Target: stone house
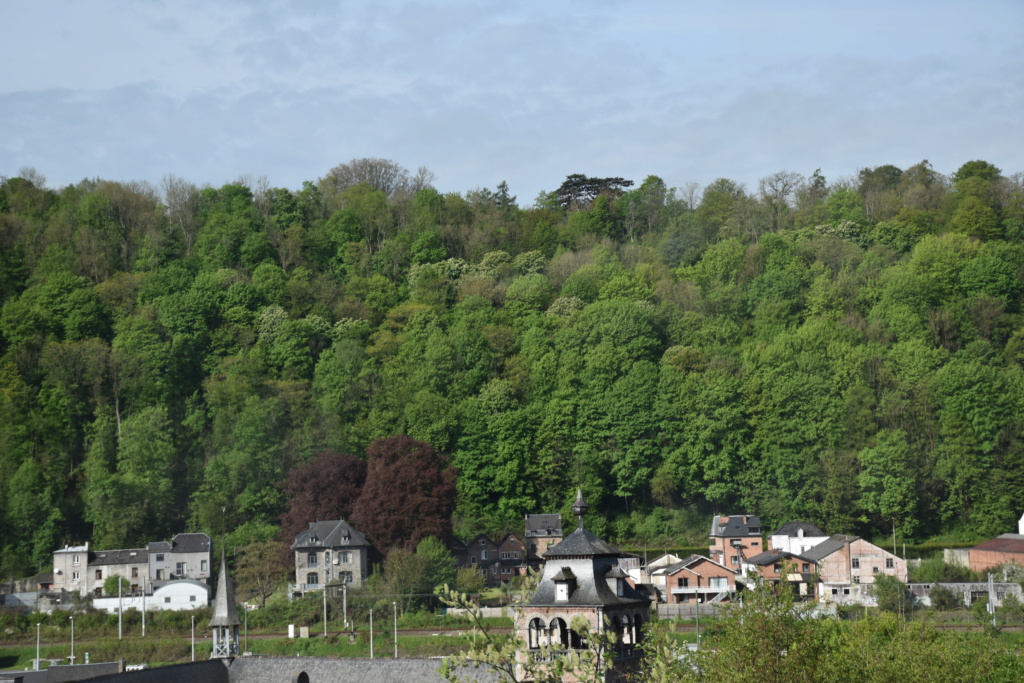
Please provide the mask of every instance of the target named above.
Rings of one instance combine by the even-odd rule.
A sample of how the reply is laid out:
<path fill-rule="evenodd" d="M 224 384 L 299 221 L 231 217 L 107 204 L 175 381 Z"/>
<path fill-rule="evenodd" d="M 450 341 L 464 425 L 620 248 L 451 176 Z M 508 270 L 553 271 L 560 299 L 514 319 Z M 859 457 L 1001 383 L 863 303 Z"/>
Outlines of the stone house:
<path fill-rule="evenodd" d="M 363 534 L 343 520 L 309 522 L 309 527 L 297 536 L 291 547 L 295 554 L 295 569 L 296 583 L 290 586 L 290 595 L 301 595 L 308 591 L 323 590 L 327 585 L 340 584 L 362 585 L 369 575 L 369 557 L 370 545 Z"/>
<path fill-rule="evenodd" d="M 212 541 L 206 533 L 181 533 L 176 535 L 169 541 L 150 542 L 147 546 L 149 561 L 148 573 L 151 584 L 155 589 L 172 581 L 189 580 L 211 583 L 212 578 L 211 561 Z"/>

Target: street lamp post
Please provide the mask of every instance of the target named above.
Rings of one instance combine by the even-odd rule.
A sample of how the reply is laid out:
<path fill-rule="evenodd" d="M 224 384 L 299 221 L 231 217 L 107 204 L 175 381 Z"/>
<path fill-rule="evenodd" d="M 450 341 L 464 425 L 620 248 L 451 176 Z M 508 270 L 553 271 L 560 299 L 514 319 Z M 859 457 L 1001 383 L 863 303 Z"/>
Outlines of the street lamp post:
<path fill-rule="evenodd" d="M 72 614 L 69 618 L 71 623 L 71 654 L 69 659 L 73 666 L 75 661 L 74 646 L 74 637 L 75 633 L 74 628 L 74 617 Z"/>
<path fill-rule="evenodd" d="M 144 638 L 146 634 L 146 579 L 147 578 L 143 577 L 142 592 L 142 615 L 141 634 Z"/>
<path fill-rule="evenodd" d="M 397 624 L 397 603 L 393 601 L 394 623 L 394 658 L 397 659 L 398 657 Z"/>
<path fill-rule="evenodd" d="M 37 623 L 37 638 L 36 657 L 34 663 L 34 670 L 38 671 L 40 668 L 40 633 L 41 623 Z"/>
<path fill-rule="evenodd" d="M 191 661 L 195 662 L 195 617 L 194 614 L 191 618 Z"/>
<path fill-rule="evenodd" d="M 370 657 L 371 661 L 374 657 L 373 640 L 373 611 L 371 608 L 369 611 L 369 619 L 370 641 Z"/>
<path fill-rule="evenodd" d="M 122 627 L 123 621 L 123 608 L 122 595 L 121 580 L 118 576 L 118 637 L 119 641 L 122 640 L 123 631 Z"/>

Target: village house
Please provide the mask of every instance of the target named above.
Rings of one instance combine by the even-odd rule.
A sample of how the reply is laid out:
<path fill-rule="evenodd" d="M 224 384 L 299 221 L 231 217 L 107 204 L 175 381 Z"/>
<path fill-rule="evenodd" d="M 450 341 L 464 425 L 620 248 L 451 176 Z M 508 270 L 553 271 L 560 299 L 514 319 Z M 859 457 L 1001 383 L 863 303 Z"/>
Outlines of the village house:
<path fill-rule="evenodd" d="M 296 583 L 289 586 L 289 595 L 296 596 L 311 591 L 323 590 L 327 585 L 340 584 L 362 585 L 369 575 L 369 557 L 370 545 L 363 534 L 343 520 L 309 522 L 308 528 L 299 534 L 291 546 L 295 554 L 295 571 Z"/>
<path fill-rule="evenodd" d="M 546 564 L 537 588 L 518 612 L 515 624 L 516 632 L 527 649 L 518 653 L 521 666 L 530 658 L 560 657 L 571 650 L 590 650 L 590 633 L 611 629 L 615 636 L 615 644 L 612 650 L 601 655 L 612 660 L 605 681 L 619 681 L 641 661 L 641 651 L 636 647 L 642 637 L 643 627 L 650 618 L 650 600 L 630 587 L 619 564 L 620 551 L 585 529 L 583 518 L 589 508 L 579 492 L 573 507 L 578 519 L 578 528 L 545 553 Z M 587 631 L 577 631 L 572 628 L 574 619 L 587 625 Z M 565 681 L 576 681 L 575 677 L 564 677 Z"/>
<path fill-rule="evenodd" d="M 169 541 L 150 542 L 147 546 L 148 556 L 148 574 L 150 585 L 157 588 L 173 581 L 190 580 L 208 583 L 212 580 L 211 561 L 212 541 L 206 533 L 181 533 L 176 535 Z"/>
<path fill-rule="evenodd" d="M 906 583 L 907 579 L 907 564 L 905 560 L 857 536 L 835 534 L 825 541 L 806 551 L 803 556 L 818 564 L 819 599 L 824 602 L 875 604 L 868 588 L 878 575 L 891 575 Z"/>
<path fill-rule="evenodd" d="M 800 555 L 811 548 L 827 540 L 830 537 L 814 525 L 806 522 L 789 522 L 779 527 L 769 538 L 769 549 L 778 550 Z"/>
<path fill-rule="evenodd" d="M 817 580 L 816 571 L 816 562 L 805 556 L 782 550 L 768 550 L 745 560 L 743 574 L 748 577 L 752 572 L 758 579 L 766 582 L 776 589 L 785 582 L 797 599 L 812 600 L 816 597 Z"/>
<path fill-rule="evenodd" d="M 561 541 L 562 537 L 562 520 L 560 514 L 526 514 L 525 519 L 525 541 L 527 545 L 527 558 L 532 566 L 538 566 L 542 561 L 543 554 L 553 545 Z"/>
<path fill-rule="evenodd" d="M 764 550 L 760 517 L 746 515 L 713 516 L 710 534 L 710 559 L 737 572 L 741 570 L 743 559 L 760 553 Z"/>
<path fill-rule="evenodd" d="M 716 603 L 731 600 L 736 591 L 736 573 L 724 566 L 706 557 L 695 554 L 675 563 L 651 570 L 651 583 L 656 586 L 668 604 L 693 604 Z"/>
<path fill-rule="evenodd" d="M 1003 564 L 1011 562 L 1024 566 L 1024 534 L 1013 534 L 1007 533 L 968 549 L 967 553 L 970 570 L 978 572 L 984 572 Z"/>

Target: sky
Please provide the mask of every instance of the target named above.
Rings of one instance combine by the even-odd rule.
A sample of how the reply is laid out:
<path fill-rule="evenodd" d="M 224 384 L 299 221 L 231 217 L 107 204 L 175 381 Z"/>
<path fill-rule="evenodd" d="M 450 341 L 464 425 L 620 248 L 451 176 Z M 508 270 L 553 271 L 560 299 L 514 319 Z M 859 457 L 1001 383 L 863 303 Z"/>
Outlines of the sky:
<path fill-rule="evenodd" d="M 525 2 L 411 2 L 119 0 L 0 2 L 0 177 L 33 166 L 55 189 L 88 178 L 159 183 L 167 174 L 218 187 L 245 175 L 295 190 L 341 163 L 363 157 L 389 158 L 410 169 L 430 168 L 440 192 L 464 192 L 505 182 L 523 207 L 574 173 L 642 180 L 653 173 L 672 186 L 731 178 L 756 191 L 758 179 L 783 169 L 807 176 L 819 168 L 829 181 L 855 175 L 860 168 L 892 164 L 904 169 L 927 158 L 938 172 L 950 174 L 966 161 L 983 158 L 1009 174 L 1024 170 L 1024 2 L 983 0 L 833 3 L 817 1 L 617 2 L 608 0 Z"/>

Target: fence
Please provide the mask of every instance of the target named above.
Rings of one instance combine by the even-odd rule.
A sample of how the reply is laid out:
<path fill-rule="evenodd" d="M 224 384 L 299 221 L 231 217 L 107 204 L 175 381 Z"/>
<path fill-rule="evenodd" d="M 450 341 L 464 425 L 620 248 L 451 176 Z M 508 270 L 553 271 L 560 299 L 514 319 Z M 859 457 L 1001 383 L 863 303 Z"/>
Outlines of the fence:
<path fill-rule="evenodd" d="M 722 606 L 718 604 L 707 603 L 697 604 L 671 604 L 661 603 L 657 605 L 657 610 L 659 618 L 666 618 L 677 617 L 692 618 L 698 615 L 703 616 L 716 616 L 722 613 Z"/>

